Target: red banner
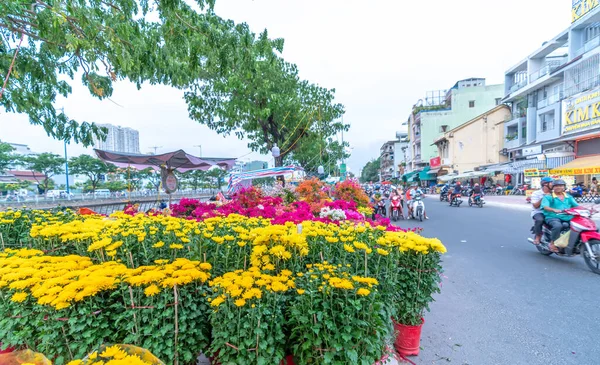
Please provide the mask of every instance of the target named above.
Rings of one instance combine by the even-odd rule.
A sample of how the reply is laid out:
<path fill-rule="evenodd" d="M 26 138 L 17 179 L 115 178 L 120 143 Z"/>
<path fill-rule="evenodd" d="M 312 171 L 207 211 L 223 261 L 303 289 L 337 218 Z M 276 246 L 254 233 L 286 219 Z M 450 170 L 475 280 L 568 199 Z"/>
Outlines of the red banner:
<path fill-rule="evenodd" d="M 430 167 L 431 169 L 438 168 L 441 166 L 441 157 L 437 156 L 439 157 L 437 157 L 430 159 Z"/>

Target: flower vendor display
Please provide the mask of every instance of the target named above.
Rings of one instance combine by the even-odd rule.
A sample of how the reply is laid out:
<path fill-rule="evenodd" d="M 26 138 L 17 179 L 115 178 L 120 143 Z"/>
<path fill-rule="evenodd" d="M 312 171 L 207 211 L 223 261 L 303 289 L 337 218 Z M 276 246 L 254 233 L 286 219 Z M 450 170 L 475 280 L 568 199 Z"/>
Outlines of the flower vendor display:
<path fill-rule="evenodd" d="M 68 365 L 153 365 L 164 365 L 164 363 L 147 350 L 136 346 L 118 344 L 110 346 L 103 345 L 96 351 L 89 354 L 83 359 L 77 359 L 68 363 Z"/>
<path fill-rule="evenodd" d="M 294 364 L 372 364 L 380 360 L 395 340 L 394 325 L 421 325 L 423 314 L 439 286 L 441 255 L 446 250 L 439 240 L 425 238 L 412 231 L 404 231 L 385 222 L 366 220 L 356 200 L 307 200 L 285 204 L 279 196 L 268 196 L 253 187 L 240 193 L 229 202 L 220 206 L 185 199 L 173 207 L 174 216 L 121 212 L 109 216 L 79 215 L 69 212 L 14 211 L 0 212 L 0 232 L 3 246 L 0 255 L 0 348 L 30 349 L 42 353 L 55 364 L 91 364 L 89 354 L 105 358 L 105 363 L 123 360 L 101 356 L 122 353 L 103 344 L 126 343 L 146 349 L 167 364 L 194 364 L 200 352 L 206 354 L 222 364 L 278 364 L 286 358 L 293 358 Z"/>

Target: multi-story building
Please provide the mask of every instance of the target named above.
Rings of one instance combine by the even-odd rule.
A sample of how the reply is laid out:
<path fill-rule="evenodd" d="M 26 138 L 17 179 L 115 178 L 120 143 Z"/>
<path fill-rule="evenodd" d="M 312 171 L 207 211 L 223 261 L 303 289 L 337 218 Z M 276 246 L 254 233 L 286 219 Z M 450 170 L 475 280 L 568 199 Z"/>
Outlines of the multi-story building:
<path fill-rule="evenodd" d="M 101 124 L 100 126 L 107 129 L 106 137 L 104 141 L 97 138 L 94 139 L 94 147 L 98 149 L 117 152 L 132 153 L 140 153 L 139 140 L 139 131 L 126 127 L 116 126 L 109 124 Z"/>
<path fill-rule="evenodd" d="M 505 152 L 514 163 L 510 173 L 516 174 L 520 183 L 523 179 L 523 169 L 537 166 L 552 169 L 562 165 L 576 158 L 578 150 L 600 153 L 600 10 L 598 1 L 573 0 L 572 24 L 505 72 L 505 96 L 502 100 L 511 106 L 512 114 L 504 124 L 504 144 Z"/>
<path fill-rule="evenodd" d="M 381 146 L 380 151 L 380 176 L 381 180 L 388 180 L 394 177 L 394 167 L 395 163 L 394 161 L 395 149 L 394 149 L 396 141 L 388 141 Z"/>
<path fill-rule="evenodd" d="M 505 105 L 500 105 L 462 124 L 446 132 L 433 143 L 438 147 L 439 164 L 434 171 L 433 163 L 430 172 L 435 172 L 437 176 L 441 176 L 453 173 L 462 174 L 469 171 L 473 171 L 479 166 L 503 163 L 507 161 L 507 157 L 501 154 L 504 138 L 504 122 L 510 114 L 510 108 Z"/>
<path fill-rule="evenodd" d="M 394 143 L 394 152 L 393 177 L 400 178 L 406 171 L 406 167 L 409 160 L 411 151 L 409 147 L 410 147 L 408 132 L 397 132 L 396 135 L 397 140 Z"/>
<path fill-rule="evenodd" d="M 420 100 L 414 107 L 409 119 L 409 137 L 411 145 L 411 152 L 410 171 L 420 170 L 429 165 L 430 160 L 438 157 L 438 148 L 432 143 L 446 132 L 499 105 L 504 95 L 504 85 L 486 85 L 486 80 L 482 78 L 471 78 L 456 82 L 454 86 L 448 90 L 429 92 L 424 100 Z"/>

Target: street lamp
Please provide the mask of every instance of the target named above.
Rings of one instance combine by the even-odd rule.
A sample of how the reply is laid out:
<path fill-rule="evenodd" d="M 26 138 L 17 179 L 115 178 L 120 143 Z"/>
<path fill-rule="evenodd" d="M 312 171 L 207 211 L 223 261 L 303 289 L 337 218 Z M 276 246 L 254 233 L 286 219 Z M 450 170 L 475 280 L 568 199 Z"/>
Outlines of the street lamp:
<path fill-rule="evenodd" d="M 66 183 L 66 189 L 67 195 L 69 198 L 70 194 L 69 175 L 68 161 L 67 150 L 67 143 L 65 139 L 64 143 L 64 147 L 65 163 Z"/>
<path fill-rule="evenodd" d="M 280 150 L 276 143 L 274 145 L 271 151 L 272 155 L 274 158 L 278 158 L 280 155 Z"/>

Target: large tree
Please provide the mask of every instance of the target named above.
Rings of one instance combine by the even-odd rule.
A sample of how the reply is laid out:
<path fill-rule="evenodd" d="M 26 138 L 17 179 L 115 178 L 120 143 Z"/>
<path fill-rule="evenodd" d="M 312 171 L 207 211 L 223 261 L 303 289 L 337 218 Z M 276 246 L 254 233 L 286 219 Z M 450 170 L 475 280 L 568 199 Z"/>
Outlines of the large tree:
<path fill-rule="evenodd" d="M 114 165 L 105 163 L 99 159 L 84 154 L 70 159 L 69 164 L 72 173 L 87 176 L 89 180 L 91 190 L 95 191 L 104 176 L 111 172 L 115 172 L 116 168 Z"/>
<path fill-rule="evenodd" d="M 143 82 L 158 83 L 184 88 L 193 80 L 203 76 L 207 68 L 215 72 L 232 68 L 245 60 L 241 59 L 249 31 L 246 25 L 236 25 L 217 16 L 211 11 L 214 0 L 195 0 L 205 10 L 202 14 L 194 10 L 185 0 L 2 0 L 0 4 L 0 73 L 4 77 L 10 71 L 9 81 L 0 98 L 0 107 L 7 111 L 27 114 L 32 124 L 41 125 L 49 135 L 61 140 L 73 140 L 90 146 L 93 134 L 103 134 L 93 123 L 72 120 L 61 110 L 57 110 L 54 104 L 58 95 L 66 97 L 72 92 L 73 79 L 78 76 L 94 97 L 101 99 L 109 98 L 113 91 L 113 81 L 128 78 L 140 87 Z"/>
<path fill-rule="evenodd" d="M 293 153 L 287 156 L 286 162 L 291 163 L 296 163 L 303 167 L 307 173 L 316 173 L 319 166 L 323 166 L 325 170 L 330 170 L 336 167 L 338 163 L 350 157 L 346 150 L 349 144 L 346 142 L 342 143 L 331 138 L 325 139 L 319 138 L 316 134 L 313 138 L 308 138 L 293 151 Z"/>
<path fill-rule="evenodd" d="M 42 174 L 43 174 L 43 178 L 38 177 L 36 174 L 32 174 L 37 182 L 40 191 L 46 192 L 51 184 L 51 178 L 56 175 L 64 173 L 65 160 L 58 155 L 50 153 L 40 153 L 42 154 L 28 156 L 23 158 L 23 161 L 26 165 L 28 170 Z"/>
<path fill-rule="evenodd" d="M 363 183 L 379 181 L 380 163 L 380 158 L 370 161 L 363 167 L 360 179 Z"/>
<path fill-rule="evenodd" d="M 253 151 L 268 154 L 276 144 L 280 148 L 281 155 L 275 159 L 275 166 L 281 166 L 287 155 L 293 152 L 307 140 L 314 140 L 317 136 L 325 139 L 349 127 L 339 119 L 345 111 L 342 105 L 334 102 L 334 90 L 327 89 L 300 79 L 296 66 L 281 59 L 273 50 L 282 51 L 283 40 L 269 40 L 266 30 L 257 37 L 248 35 L 246 41 L 249 46 L 243 48 L 238 58 L 246 60 L 224 73 L 207 69 L 207 74 L 192 85 L 185 95 L 188 106 L 190 118 L 203 124 L 223 135 L 235 134 L 239 138 L 246 138 L 250 140 L 248 147 Z"/>
<path fill-rule="evenodd" d="M 5 173 L 9 165 L 15 161 L 15 156 L 11 154 L 13 153 L 14 149 L 10 144 L 2 142 L 0 142 L 0 173 Z"/>

